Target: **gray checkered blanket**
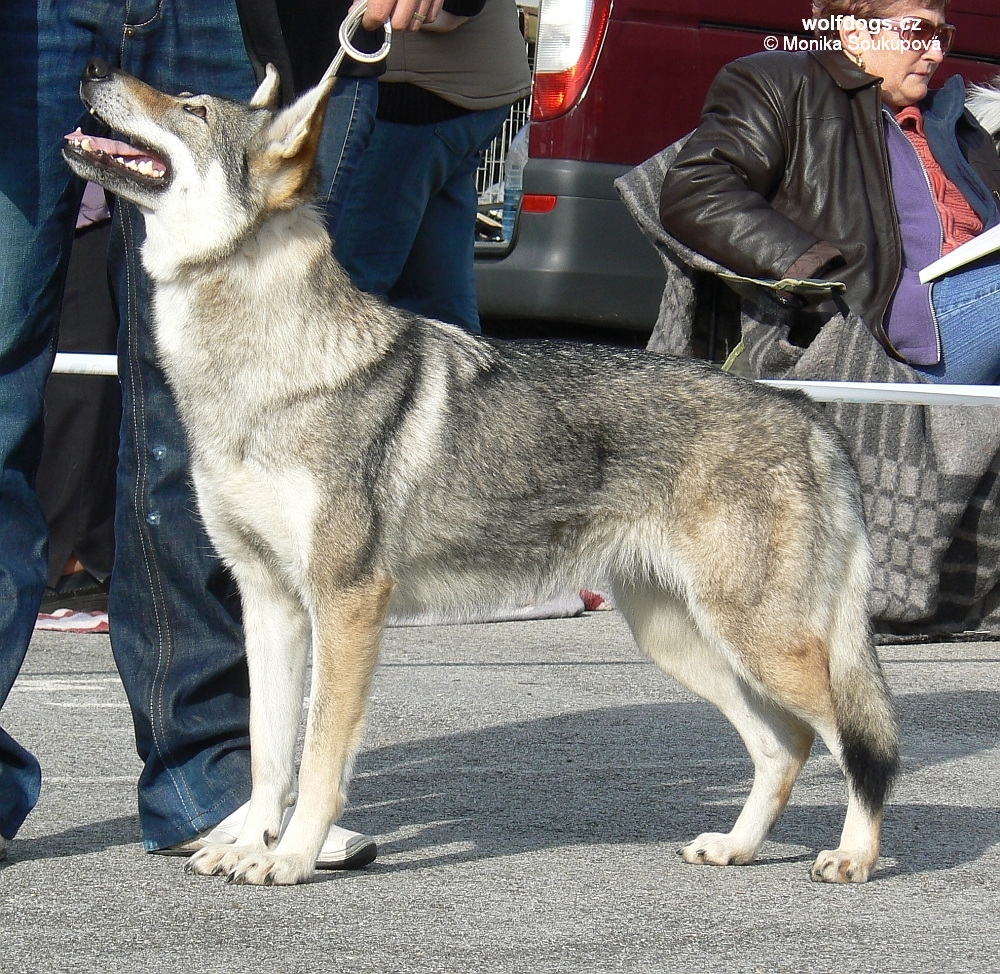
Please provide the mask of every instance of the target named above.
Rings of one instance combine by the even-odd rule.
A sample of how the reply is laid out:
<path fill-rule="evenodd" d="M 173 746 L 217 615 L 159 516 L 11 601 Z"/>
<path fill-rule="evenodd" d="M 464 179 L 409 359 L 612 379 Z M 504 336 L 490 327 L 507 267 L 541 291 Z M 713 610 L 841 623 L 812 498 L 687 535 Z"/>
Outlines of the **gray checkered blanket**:
<path fill-rule="evenodd" d="M 877 566 L 870 607 L 878 629 L 887 632 L 960 632 L 970 630 L 1000 630 L 1000 407 L 883 405 L 835 403 L 826 407 L 842 432 L 853 455 L 861 479 L 868 526 Z M 762 289 L 741 301 L 741 331 L 751 374 L 756 377 L 917 383 L 925 380 L 918 372 L 889 357 L 855 313 L 846 310 L 830 319 L 806 349 L 788 342 L 792 311 Z M 668 279 L 649 351 L 690 356 L 695 308 L 694 271 L 720 272 L 726 269 L 691 250 L 665 232 L 659 220 L 658 205 L 663 176 L 682 145 L 683 139 L 619 179 L 615 185 L 636 221 L 662 257 Z"/>

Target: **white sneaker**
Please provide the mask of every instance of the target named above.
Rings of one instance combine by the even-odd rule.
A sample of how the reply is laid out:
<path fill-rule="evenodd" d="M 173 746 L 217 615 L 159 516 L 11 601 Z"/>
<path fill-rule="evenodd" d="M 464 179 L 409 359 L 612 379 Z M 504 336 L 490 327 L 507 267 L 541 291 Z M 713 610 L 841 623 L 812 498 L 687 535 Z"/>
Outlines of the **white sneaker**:
<path fill-rule="evenodd" d="M 348 830 L 334 824 L 330 828 L 316 861 L 316 868 L 323 870 L 360 868 L 374 861 L 377 855 L 377 843 L 373 837 Z M 210 844 L 234 844 L 238 838 L 250 807 L 248 801 L 224 819 L 214 827 L 185 842 L 155 852 L 162 855 L 189 856 Z M 294 811 L 293 806 L 285 810 L 281 827 L 281 834 L 285 830 Z"/>

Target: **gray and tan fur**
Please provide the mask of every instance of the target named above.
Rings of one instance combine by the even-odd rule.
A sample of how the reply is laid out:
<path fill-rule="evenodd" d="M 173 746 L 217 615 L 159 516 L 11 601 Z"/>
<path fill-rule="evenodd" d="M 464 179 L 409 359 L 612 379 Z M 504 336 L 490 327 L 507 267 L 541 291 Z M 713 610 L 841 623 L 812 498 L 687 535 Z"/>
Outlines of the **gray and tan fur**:
<path fill-rule="evenodd" d="M 276 79 L 270 73 L 248 106 L 205 96 L 170 97 L 98 62 L 86 71 L 81 96 L 97 117 L 155 155 L 158 174 L 138 174 L 114 160 L 111 144 L 71 137 L 64 154 L 74 170 L 139 205 L 146 219 L 145 265 L 154 281 L 157 345 L 188 433 L 201 515 L 242 592 L 250 679 L 253 795 L 246 825 L 235 847 L 208 847 L 190 860 L 193 871 L 250 883 L 295 883 L 308 879 L 329 824 L 341 814 L 387 611 L 452 610 L 520 603 L 579 588 L 611 590 L 643 653 L 730 718 L 756 765 L 752 791 L 731 832 L 701 834 L 681 851 L 690 863 L 727 864 L 752 861 L 785 805 L 818 733 L 846 772 L 849 800 L 840 846 L 817 856 L 811 878 L 829 882 L 865 882 L 877 862 L 884 802 L 897 768 L 898 742 L 893 706 L 871 641 L 866 609 L 870 556 L 856 477 L 836 432 L 806 399 L 765 389 L 698 363 L 647 354 L 545 343 L 507 344 L 475 338 L 453 327 L 404 313 L 356 290 L 334 259 L 321 218 L 309 204 L 310 174 L 330 83 L 324 82 L 281 113 L 272 107 Z M 309 651 L 314 675 L 304 749 L 296 781 L 295 740 Z M 298 807 L 279 841 L 279 822 L 298 791 Z"/>

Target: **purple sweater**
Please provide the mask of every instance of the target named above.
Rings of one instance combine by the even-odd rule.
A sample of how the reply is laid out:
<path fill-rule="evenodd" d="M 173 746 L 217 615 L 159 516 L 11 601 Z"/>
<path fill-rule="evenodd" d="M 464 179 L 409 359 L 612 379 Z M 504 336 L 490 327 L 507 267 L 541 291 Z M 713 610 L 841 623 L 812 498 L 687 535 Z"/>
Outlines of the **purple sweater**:
<path fill-rule="evenodd" d="M 931 301 L 931 284 L 919 283 L 919 271 L 942 255 L 943 232 L 928 176 L 915 148 L 888 111 L 883 111 L 886 141 L 890 164 L 893 194 L 898 215 L 902 246 L 902 270 L 899 282 L 884 318 L 885 331 L 892 345 L 908 362 L 918 365 L 933 365 L 941 360 L 939 332 Z"/>

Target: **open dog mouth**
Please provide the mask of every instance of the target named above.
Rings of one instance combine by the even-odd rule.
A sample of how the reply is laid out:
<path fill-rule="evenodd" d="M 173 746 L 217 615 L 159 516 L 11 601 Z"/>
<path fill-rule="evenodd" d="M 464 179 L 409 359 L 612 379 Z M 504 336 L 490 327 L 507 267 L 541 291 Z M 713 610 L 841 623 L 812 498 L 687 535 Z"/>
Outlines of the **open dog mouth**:
<path fill-rule="evenodd" d="M 116 140 L 87 135 L 78 128 L 64 137 L 71 150 L 98 168 L 120 172 L 125 176 L 147 185 L 163 185 L 169 173 L 169 167 L 166 161 L 150 150 Z"/>

